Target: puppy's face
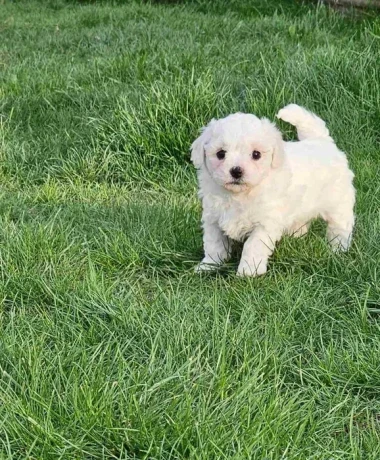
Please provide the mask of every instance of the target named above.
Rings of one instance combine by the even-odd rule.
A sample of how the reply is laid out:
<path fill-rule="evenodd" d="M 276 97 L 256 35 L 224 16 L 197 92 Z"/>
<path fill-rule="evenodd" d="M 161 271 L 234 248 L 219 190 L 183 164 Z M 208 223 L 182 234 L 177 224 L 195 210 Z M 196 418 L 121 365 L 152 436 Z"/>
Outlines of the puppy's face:
<path fill-rule="evenodd" d="M 215 182 L 231 192 L 239 193 L 258 185 L 271 169 L 282 165 L 283 144 L 281 135 L 274 125 L 266 119 L 258 119 L 255 115 L 238 113 L 219 120 L 212 120 L 192 146 L 192 161 L 197 168 L 206 168 L 211 177 Z"/>

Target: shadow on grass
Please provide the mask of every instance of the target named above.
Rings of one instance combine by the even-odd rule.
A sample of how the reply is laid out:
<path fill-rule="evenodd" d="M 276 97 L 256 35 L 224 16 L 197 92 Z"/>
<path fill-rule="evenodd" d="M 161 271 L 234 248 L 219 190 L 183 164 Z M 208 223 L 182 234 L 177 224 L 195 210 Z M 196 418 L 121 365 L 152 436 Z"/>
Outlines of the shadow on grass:
<path fill-rule="evenodd" d="M 247 16 L 264 15 L 272 15 L 277 12 L 281 14 L 287 14 L 300 15 L 313 8 L 317 5 L 317 0 L 310 0 L 306 2 L 302 0 L 257 0 L 253 1 L 239 0 L 139 0 L 72 0 L 62 0 L 58 2 L 55 0 L 47 0 L 47 4 L 53 8 L 57 8 L 58 5 L 71 4 L 80 4 L 121 5 L 128 3 L 177 6 L 187 7 L 205 13 L 220 14 L 233 13 Z"/>
<path fill-rule="evenodd" d="M 311 11 L 316 9 L 319 3 L 318 0 L 256 0 L 251 2 L 244 0 L 136 0 L 129 0 L 128 3 L 174 6 L 184 7 L 188 9 L 206 14 L 214 14 L 219 15 L 234 14 L 242 17 L 269 16 L 276 14 L 290 15 L 295 17 L 307 14 Z M 349 2 L 339 3 L 333 0 L 325 0 L 324 4 L 328 7 L 342 14 L 349 21 L 354 20 L 377 18 L 379 11 L 379 6 L 365 5 L 350 4 Z M 103 5 L 120 6 L 125 4 L 126 0 L 61 0 L 61 3 L 53 0 L 48 0 L 49 6 L 55 9 L 66 3 L 75 4 L 91 5 L 98 4 Z"/>
<path fill-rule="evenodd" d="M 141 3 L 146 3 L 168 5 L 179 5 L 192 8 L 203 13 L 221 14 L 224 15 L 230 13 L 246 16 L 268 15 L 272 15 L 276 13 L 283 14 L 301 15 L 315 6 L 315 1 L 306 3 L 299 0 L 258 0 L 251 2 L 240 0 L 217 0 L 211 2 L 207 0 L 142 0 Z"/>
<path fill-rule="evenodd" d="M 30 197 L 20 200 L 20 196 L 11 193 L 3 195 L 0 207 L 1 223 L 0 242 L 3 252 L 3 267 L 10 277 L 17 273 L 17 283 L 29 273 L 41 273 L 51 270 L 58 276 L 76 276 L 79 280 L 88 270 L 89 264 L 108 278 L 143 276 L 148 278 L 157 276 L 175 278 L 192 273 L 193 268 L 201 259 L 203 255 L 199 210 L 191 200 L 177 198 L 164 201 L 143 197 L 128 197 L 125 203 L 112 203 L 112 199 L 108 202 L 89 203 L 79 198 L 64 199 L 56 201 L 39 201 Z M 269 264 L 268 277 L 302 277 L 306 279 L 324 278 L 327 285 L 335 286 L 337 278 L 342 283 L 351 283 L 354 276 L 358 285 L 371 278 L 370 268 L 359 265 L 360 253 L 354 248 L 348 254 L 334 255 L 327 245 L 324 222 L 316 221 L 307 235 L 298 239 L 286 237 L 278 244 Z M 242 244 L 235 244 L 232 259 L 215 272 L 206 275 L 207 279 L 218 277 L 227 278 L 234 276 L 241 256 Z"/>
<path fill-rule="evenodd" d="M 83 257 L 91 259 L 93 263 L 109 274 L 125 271 L 128 266 L 131 272 L 166 273 L 181 272 L 192 267 L 201 256 L 201 241 L 199 217 L 192 203 L 144 202 L 132 199 L 124 204 L 71 202 L 36 202 L 25 198 L 21 203 L 19 197 L 10 194 L 3 197 L 0 209 L 2 220 L 2 229 L 0 233 L 0 240 L 5 252 L 9 254 L 11 260 L 22 262 L 22 269 L 30 263 L 30 268 L 45 265 L 52 254 L 53 263 L 59 265 L 62 260 L 60 254 L 72 260 L 72 265 L 83 265 Z"/>

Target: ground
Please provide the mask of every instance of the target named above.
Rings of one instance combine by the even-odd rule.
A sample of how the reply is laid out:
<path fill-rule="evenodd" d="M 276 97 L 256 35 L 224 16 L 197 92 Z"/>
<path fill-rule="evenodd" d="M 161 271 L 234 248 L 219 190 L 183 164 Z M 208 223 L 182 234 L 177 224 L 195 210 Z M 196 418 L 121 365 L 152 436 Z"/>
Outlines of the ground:
<path fill-rule="evenodd" d="M 339 12 L 308 2 L 306 6 L 290 0 L 133 2 L 4 1 L 0 6 L 0 300 L 0 459 L 65 459 L 380 459 L 380 179 L 380 19 L 367 12 Z M 238 255 L 219 274 L 195 275 L 193 268 L 203 255 L 195 172 L 189 160 L 189 145 L 207 120 L 239 110 L 273 118 L 280 107 L 290 102 L 303 104 L 324 118 L 339 147 L 346 150 L 357 188 L 357 222 L 352 250 L 346 254 L 332 254 L 325 240 L 323 223 L 316 222 L 308 235 L 299 239 L 285 238 L 277 248 L 266 276 L 254 280 L 235 277 Z M 296 136 L 289 126 L 279 124 L 288 140 Z"/>

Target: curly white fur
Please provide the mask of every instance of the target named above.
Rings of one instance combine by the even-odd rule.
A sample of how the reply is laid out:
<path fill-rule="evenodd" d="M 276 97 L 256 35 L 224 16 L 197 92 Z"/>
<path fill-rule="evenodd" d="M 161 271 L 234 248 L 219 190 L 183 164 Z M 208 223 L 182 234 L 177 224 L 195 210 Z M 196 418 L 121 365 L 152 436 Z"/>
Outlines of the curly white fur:
<path fill-rule="evenodd" d="M 250 114 L 237 113 L 220 120 L 212 120 L 192 145 L 191 159 L 198 170 L 199 187 L 203 208 L 202 220 L 204 233 L 203 238 L 205 256 L 196 271 L 209 270 L 229 258 L 232 240 L 245 241 L 237 274 L 243 276 L 247 275 L 254 276 L 264 274 L 267 270 L 268 260 L 281 236 L 287 233 L 297 237 L 306 233 L 311 220 L 320 216 L 328 223 L 327 236 L 334 250 L 347 250 L 350 244 L 354 223 L 355 190 L 353 184 L 354 173 L 349 169 L 346 155 L 336 147 L 323 120 L 298 105 L 290 104 L 279 111 L 277 117 L 297 127 L 299 142 L 284 142 L 278 129 L 268 119 L 260 119 Z M 232 168 L 240 167 L 241 177 L 236 179 L 231 174 Z M 261 153 L 259 160 L 252 157 L 252 151 Z M 225 157 L 220 160 L 216 154 L 223 149 Z"/>

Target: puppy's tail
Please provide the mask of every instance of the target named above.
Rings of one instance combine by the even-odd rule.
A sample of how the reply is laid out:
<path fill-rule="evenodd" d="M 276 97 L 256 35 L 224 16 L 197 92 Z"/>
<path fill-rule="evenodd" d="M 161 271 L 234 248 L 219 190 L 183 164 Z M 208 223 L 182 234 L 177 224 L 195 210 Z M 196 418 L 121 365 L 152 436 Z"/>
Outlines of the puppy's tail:
<path fill-rule="evenodd" d="M 325 123 L 322 119 L 297 104 L 289 104 L 283 108 L 278 112 L 277 117 L 295 126 L 297 130 L 299 140 L 321 138 L 327 139 L 332 141 Z"/>

